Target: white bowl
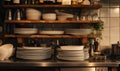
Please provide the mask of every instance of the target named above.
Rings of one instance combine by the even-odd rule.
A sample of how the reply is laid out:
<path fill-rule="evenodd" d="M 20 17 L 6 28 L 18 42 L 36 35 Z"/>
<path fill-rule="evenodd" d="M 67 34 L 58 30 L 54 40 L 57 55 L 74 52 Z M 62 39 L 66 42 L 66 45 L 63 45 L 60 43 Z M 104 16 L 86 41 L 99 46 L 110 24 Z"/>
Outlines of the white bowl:
<path fill-rule="evenodd" d="M 69 18 L 73 18 L 73 16 L 68 16 L 70 15 L 66 16 L 68 15 L 60 15 L 56 17 L 59 19 L 57 20 L 67 20 Z"/>
<path fill-rule="evenodd" d="M 56 20 L 56 14 L 54 13 L 46 13 L 42 14 L 43 21 L 44 20 Z"/>
<path fill-rule="evenodd" d="M 5 44 L 1 46 L 0 47 L 0 60 L 6 60 L 10 58 L 12 56 L 14 49 L 13 50 L 13 45 L 11 44 Z"/>
<path fill-rule="evenodd" d="M 40 14 L 42 13 L 38 10 L 33 8 L 29 8 L 27 9 L 26 10 L 26 14 L 32 13 L 35 14 Z"/>
<path fill-rule="evenodd" d="M 39 10 L 31 8 L 28 8 L 26 11 L 26 18 L 29 20 L 40 20 L 41 16 L 41 12 Z"/>

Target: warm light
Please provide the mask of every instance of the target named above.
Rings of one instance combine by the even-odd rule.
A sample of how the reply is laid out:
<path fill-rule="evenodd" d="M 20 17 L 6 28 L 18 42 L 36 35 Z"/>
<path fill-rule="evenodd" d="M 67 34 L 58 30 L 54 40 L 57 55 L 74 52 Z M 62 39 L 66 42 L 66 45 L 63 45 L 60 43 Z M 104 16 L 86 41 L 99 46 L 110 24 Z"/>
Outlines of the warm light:
<path fill-rule="evenodd" d="M 115 8 L 113 11 L 116 13 L 118 13 L 119 12 L 119 8 Z"/>

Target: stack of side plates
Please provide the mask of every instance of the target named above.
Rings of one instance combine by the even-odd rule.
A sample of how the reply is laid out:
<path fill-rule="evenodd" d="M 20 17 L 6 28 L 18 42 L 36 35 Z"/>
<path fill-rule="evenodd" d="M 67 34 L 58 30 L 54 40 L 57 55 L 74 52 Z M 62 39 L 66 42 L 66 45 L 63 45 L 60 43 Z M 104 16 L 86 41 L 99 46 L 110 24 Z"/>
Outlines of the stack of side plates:
<path fill-rule="evenodd" d="M 17 48 L 16 57 L 21 59 L 34 60 L 40 60 L 47 59 L 51 57 L 51 48 L 49 47 L 50 48 L 40 47 L 26 47 L 22 48 Z"/>
<path fill-rule="evenodd" d="M 60 34 L 64 34 L 64 31 L 51 30 L 43 30 L 38 33 L 43 34 L 55 35 Z"/>
<path fill-rule="evenodd" d="M 77 61 L 84 61 L 85 60 L 84 55 L 84 53 L 83 46 L 67 46 L 65 47 L 66 46 L 62 47 L 59 49 L 58 48 L 58 53 L 57 58 L 60 59 L 64 60 Z"/>
<path fill-rule="evenodd" d="M 66 34 L 77 35 L 87 35 L 91 34 L 92 30 L 91 32 L 91 29 L 66 29 L 65 32 Z"/>
<path fill-rule="evenodd" d="M 17 34 L 36 34 L 38 30 L 37 28 L 14 28 L 14 33 Z"/>

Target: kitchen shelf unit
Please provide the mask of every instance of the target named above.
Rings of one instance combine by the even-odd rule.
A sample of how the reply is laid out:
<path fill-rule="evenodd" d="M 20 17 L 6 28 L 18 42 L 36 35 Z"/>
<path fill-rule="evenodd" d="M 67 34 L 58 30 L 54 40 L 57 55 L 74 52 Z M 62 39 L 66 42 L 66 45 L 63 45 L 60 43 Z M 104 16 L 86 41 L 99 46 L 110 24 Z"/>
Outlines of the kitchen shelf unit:
<path fill-rule="evenodd" d="M 63 20 L 65 21 L 57 20 L 52 21 L 48 20 L 49 21 L 43 20 L 28 20 L 24 19 L 26 20 L 4 20 L 4 24 L 22 24 L 27 25 L 35 23 L 34 24 L 34 25 L 41 24 L 47 24 L 45 25 L 50 24 L 60 24 L 62 25 L 67 24 L 71 24 L 75 25 L 73 24 L 79 25 L 83 24 L 87 25 L 92 24 L 97 24 L 101 21 L 99 20 Z M 3 5 L 2 7 L 6 9 L 12 9 L 16 8 L 15 9 L 19 8 L 20 9 L 25 8 L 23 9 L 29 8 L 46 9 L 47 7 L 47 9 L 49 8 L 54 9 L 58 8 L 56 9 L 81 9 L 79 10 L 86 9 L 98 9 L 102 7 L 102 5 L 98 4 L 94 4 L 96 5 Z M 96 36 L 94 35 L 86 36 L 76 35 L 78 36 L 74 35 L 65 35 L 67 34 L 61 35 L 43 35 L 39 34 L 35 35 L 22 35 L 10 34 L 6 34 L 5 32 L 4 37 L 7 38 L 17 38 L 23 41 L 24 38 L 46 38 L 44 39 L 49 38 L 77 38 L 77 39 L 81 38 L 83 39 L 82 42 L 83 44 L 86 43 L 88 38 L 96 38 Z M 19 40 L 18 41 L 19 43 Z"/>

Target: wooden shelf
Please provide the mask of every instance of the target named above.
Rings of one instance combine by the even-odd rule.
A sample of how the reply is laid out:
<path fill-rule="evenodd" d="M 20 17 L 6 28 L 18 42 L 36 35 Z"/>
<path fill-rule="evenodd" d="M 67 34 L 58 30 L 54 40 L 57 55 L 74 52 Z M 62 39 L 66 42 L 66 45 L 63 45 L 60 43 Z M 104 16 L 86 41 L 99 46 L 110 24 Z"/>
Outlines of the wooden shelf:
<path fill-rule="evenodd" d="M 3 37 L 10 38 L 20 38 L 18 37 L 25 38 L 95 38 L 95 36 L 91 36 L 93 35 L 89 36 L 75 35 L 38 35 L 40 34 L 32 35 L 23 35 L 9 34 L 5 34 L 5 36 Z"/>
<path fill-rule="evenodd" d="M 96 5 L 3 5 L 4 8 L 87 8 L 98 9 L 102 7 L 102 5 L 98 4 L 94 4 Z"/>
<path fill-rule="evenodd" d="M 75 24 L 85 23 L 89 24 L 94 23 L 99 23 L 99 20 L 94 20 L 96 21 L 90 20 L 84 20 L 86 21 L 78 20 L 80 21 L 72 20 L 67 20 L 63 21 L 55 20 L 51 21 L 41 20 L 5 20 L 5 23 L 10 23 L 14 24 L 12 23 L 19 24 L 29 24 L 33 23 L 38 24 L 70 24 L 77 23 Z"/>

